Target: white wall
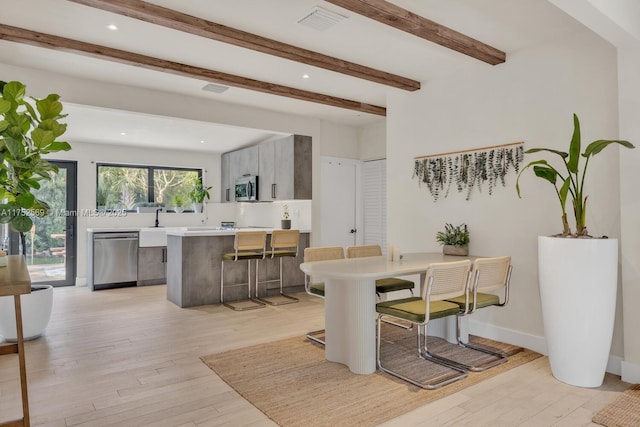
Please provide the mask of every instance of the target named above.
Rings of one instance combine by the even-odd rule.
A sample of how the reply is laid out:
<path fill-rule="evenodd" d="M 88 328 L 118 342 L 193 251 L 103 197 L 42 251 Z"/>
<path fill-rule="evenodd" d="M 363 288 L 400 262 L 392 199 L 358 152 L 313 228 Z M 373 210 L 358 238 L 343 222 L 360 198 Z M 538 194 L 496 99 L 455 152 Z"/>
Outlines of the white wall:
<path fill-rule="evenodd" d="M 511 254 L 513 264 L 512 293 L 509 305 L 503 309 L 491 309 L 474 315 L 485 326 L 487 335 L 545 352 L 537 278 L 537 236 L 561 232 L 560 210 L 552 187 L 529 173 L 520 180 L 524 198 L 518 199 L 514 188 L 515 174 L 508 175 L 506 188 L 497 187 L 492 195 L 475 193 L 468 202 L 462 194 L 450 194 L 448 198 L 433 202 L 428 190 L 411 178 L 415 156 L 521 141 L 525 141 L 525 149 L 540 146 L 567 151 L 572 131 L 572 113 L 577 113 L 582 122 L 582 132 L 585 142 L 601 138 L 617 137 L 617 111 L 615 50 L 600 38 L 586 31 L 546 45 L 508 54 L 505 64 L 470 73 L 461 72 L 424 85 L 421 91 L 409 94 L 393 93 L 389 100 L 387 124 L 388 210 L 388 238 L 398 244 L 403 251 L 440 251 L 434 236 L 446 223 L 467 223 L 471 233 L 470 253 L 488 255 Z M 618 149 L 609 149 L 598 156 L 590 166 L 588 224 L 591 234 L 619 237 Z M 623 354 L 619 324 L 611 351 L 615 355 Z M 537 160 L 537 155 L 526 156 L 525 161 Z"/>
<path fill-rule="evenodd" d="M 387 134 L 386 119 L 382 119 L 370 125 L 361 127 L 358 131 L 358 136 L 360 151 L 360 159 L 365 161 L 370 160 L 374 160 L 386 158 L 386 148 Z"/>
<path fill-rule="evenodd" d="M 636 0 L 587 0 L 592 4 L 604 15 L 606 16 L 614 22 L 622 29 L 640 41 L 640 3 Z"/>
<path fill-rule="evenodd" d="M 348 126 L 323 122 L 321 125 L 321 137 L 324 142 L 320 151 L 320 155 L 356 159 L 359 157 L 359 147 L 357 143 L 358 133 L 356 128 Z"/>

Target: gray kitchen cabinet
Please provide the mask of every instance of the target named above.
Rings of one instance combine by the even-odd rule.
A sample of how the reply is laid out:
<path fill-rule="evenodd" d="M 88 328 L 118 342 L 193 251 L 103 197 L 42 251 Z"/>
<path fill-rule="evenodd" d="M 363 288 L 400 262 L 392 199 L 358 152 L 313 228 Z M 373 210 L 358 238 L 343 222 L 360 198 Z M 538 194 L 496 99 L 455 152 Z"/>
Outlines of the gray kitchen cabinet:
<path fill-rule="evenodd" d="M 259 165 L 258 167 L 259 150 L 257 145 L 223 154 L 221 160 L 221 185 L 222 187 L 221 202 L 231 202 L 235 201 L 235 180 L 244 175 L 258 175 Z"/>
<path fill-rule="evenodd" d="M 275 151 L 276 141 L 271 140 L 258 145 L 259 149 L 259 189 L 258 194 L 259 200 L 264 201 L 276 200 L 274 191 L 275 189 Z"/>
<path fill-rule="evenodd" d="M 298 135 L 292 135 L 285 138 L 264 143 L 259 145 L 259 199 L 263 201 L 277 200 L 312 199 L 312 162 L 311 137 Z"/>
<path fill-rule="evenodd" d="M 138 250 L 138 274 L 137 285 L 147 285 L 162 284 L 166 283 L 167 247 L 140 247 Z"/>
<path fill-rule="evenodd" d="M 224 153 L 221 157 L 221 202 L 223 203 L 232 201 L 232 191 L 230 173 L 230 161 L 231 153 Z"/>

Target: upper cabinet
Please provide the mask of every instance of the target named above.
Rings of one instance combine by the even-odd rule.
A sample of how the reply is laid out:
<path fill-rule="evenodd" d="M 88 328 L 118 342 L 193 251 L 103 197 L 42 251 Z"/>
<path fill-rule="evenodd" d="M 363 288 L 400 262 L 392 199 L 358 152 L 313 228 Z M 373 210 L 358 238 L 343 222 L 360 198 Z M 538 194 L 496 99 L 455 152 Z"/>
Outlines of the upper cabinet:
<path fill-rule="evenodd" d="M 235 179 L 247 174 L 258 176 L 258 201 L 266 201 L 300 199 L 312 199 L 312 140 L 310 136 L 292 135 L 278 140 L 274 140 L 243 149 L 223 154 L 221 161 L 221 183 L 222 189 L 221 202 L 235 202 Z"/>
<path fill-rule="evenodd" d="M 253 146 L 223 154 L 221 160 L 221 184 L 222 188 L 221 199 L 222 202 L 231 202 L 235 201 L 235 182 L 236 178 L 246 175 L 258 175 L 259 168 L 258 164 L 259 150 L 258 146 Z"/>
<path fill-rule="evenodd" d="M 231 183 L 230 162 L 230 158 L 232 153 L 224 153 L 221 158 L 221 203 L 229 202 L 233 201 L 234 192 L 231 191 Z"/>
<path fill-rule="evenodd" d="M 259 200 L 264 201 L 301 199 L 312 199 L 312 150 L 311 137 L 296 135 L 292 135 L 286 138 L 259 144 Z"/>

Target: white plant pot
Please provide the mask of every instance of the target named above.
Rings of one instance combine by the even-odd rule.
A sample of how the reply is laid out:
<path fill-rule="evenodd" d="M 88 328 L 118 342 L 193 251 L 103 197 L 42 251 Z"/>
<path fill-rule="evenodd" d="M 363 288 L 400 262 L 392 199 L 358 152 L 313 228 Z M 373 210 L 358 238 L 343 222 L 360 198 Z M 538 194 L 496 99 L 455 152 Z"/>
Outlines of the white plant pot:
<path fill-rule="evenodd" d="M 192 203 L 193 211 L 196 213 L 202 213 L 203 211 L 203 204 L 201 203 L 194 202 Z"/>
<path fill-rule="evenodd" d="M 555 378 L 570 385 L 585 387 L 598 387 L 602 384 L 608 360 L 612 340 L 616 305 L 618 260 L 618 239 L 577 239 L 540 236 L 538 242 L 539 281 L 543 320 L 548 353 L 552 373 Z"/>
<path fill-rule="evenodd" d="M 53 287 L 49 285 L 39 285 L 33 284 L 31 294 L 21 295 L 21 305 L 23 329 L 23 336 L 26 341 L 40 337 L 44 332 L 50 320 L 53 303 Z M 0 334 L 6 341 L 17 342 L 17 333 L 16 329 L 14 300 L 13 296 L 0 298 Z M 35 287 L 41 290 L 34 291 Z"/>
<path fill-rule="evenodd" d="M 174 212 L 177 213 L 181 213 L 185 210 L 184 209 L 183 207 L 179 207 L 175 206 L 176 207 L 173 207 Z"/>

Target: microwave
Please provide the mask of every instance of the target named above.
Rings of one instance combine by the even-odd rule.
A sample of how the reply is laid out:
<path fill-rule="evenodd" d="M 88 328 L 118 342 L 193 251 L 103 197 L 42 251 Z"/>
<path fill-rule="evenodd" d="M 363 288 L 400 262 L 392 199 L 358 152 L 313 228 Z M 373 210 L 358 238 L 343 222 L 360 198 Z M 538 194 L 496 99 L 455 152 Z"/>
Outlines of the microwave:
<path fill-rule="evenodd" d="M 258 176 L 252 175 L 244 175 L 244 176 L 237 178 L 235 182 L 235 201 L 258 201 Z"/>

